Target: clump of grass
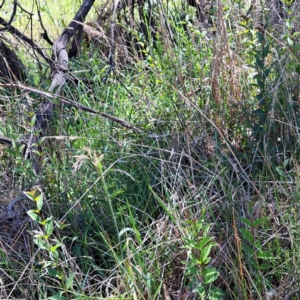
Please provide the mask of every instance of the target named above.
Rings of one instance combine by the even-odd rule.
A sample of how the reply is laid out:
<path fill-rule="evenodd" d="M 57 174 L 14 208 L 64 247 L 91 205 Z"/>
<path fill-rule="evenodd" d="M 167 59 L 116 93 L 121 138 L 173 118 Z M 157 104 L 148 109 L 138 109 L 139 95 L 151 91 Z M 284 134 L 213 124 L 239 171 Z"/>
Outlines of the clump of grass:
<path fill-rule="evenodd" d="M 104 119 L 62 106 L 57 108 L 51 136 L 46 137 L 42 145 L 43 173 L 39 181 L 30 172 L 30 164 L 21 160 L 21 155 L 16 146 L 10 150 L 1 150 L 10 155 L 12 171 L 8 172 L 2 162 L 3 174 L 12 194 L 36 184 L 39 192 L 27 191 L 31 202 L 21 202 L 15 210 L 17 214 L 28 210 L 33 222 L 27 217 L 0 220 L 6 231 L 1 234 L 4 279 L 0 286 L 2 297 L 42 299 L 91 299 L 95 298 L 138 299 L 270 299 L 281 299 L 295 295 L 299 289 L 298 236 L 298 168 L 298 126 L 297 85 L 298 75 L 297 44 L 290 44 L 288 31 L 282 36 L 277 36 L 277 31 L 271 32 L 270 27 L 257 27 L 255 16 L 243 19 L 244 7 L 238 8 L 229 2 L 217 5 L 213 13 L 213 34 L 206 33 L 201 26 L 188 17 L 181 21 L 179 8 L 175 4 L 167 10 L 158 5 L 154 12 L 163 19 L 155 46 L 144 48 L 143 57 L 132 57 L 122 69 L 120 64 L 105 84 L 101 79 L 106 75 L 105 58 L 97 56 L 96 48 L 84 49 L 80 57 L 72 62 L 71 76 L 78 77 L 77 71 L 84 68 L 86 75 L 94 80 L 92 87 L 82 81 L 78 86 L 67 86 L 64 92 L 66 97 L 105 112 L 127 119 L 144 130 L 140 135 Z M 0 130 L 6 135 L 16 137 L 25 134 L 29 127 L 31 106 L 27 115 L 11 115 L 14 105 L 22 105 L 22 96 L 2 91 L 1 105 L 12 108 L 0 111 L 6 122 L 0 122 Z M 18 121 L 23 127 L 15 126 Z"/>

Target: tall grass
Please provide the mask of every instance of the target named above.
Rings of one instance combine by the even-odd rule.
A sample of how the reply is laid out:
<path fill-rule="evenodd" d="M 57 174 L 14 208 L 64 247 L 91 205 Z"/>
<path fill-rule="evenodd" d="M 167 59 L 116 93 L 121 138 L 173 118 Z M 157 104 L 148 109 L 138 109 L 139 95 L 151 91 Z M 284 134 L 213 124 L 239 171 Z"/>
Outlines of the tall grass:
<path fill-rule="evenodd" d="M 207 29 L 192 20 L 194 11 L 182 18 L 178 3 L 168 4 L 158 3 L 153 13 L 160 21 L 156 43 L 143 48 L 143 59 L 130 55 L 117 61 L 116 73 L 111 75 L 106 83 L 101 80 L 107 73 L 107 58 L 99 55 L 105 51 L 97 39 L 89 48 L 83 48 L 80 56 L 71 62 L 70 76 L 92 78 L 94 84 L 67 85 L 64 90 L 64 96 L 96 109 L 128 120 L 143 130 L 141 135 L 121 127 L 105 119 L 63 106 L 58 106 L 49 134 L 42 143 L 43 175 L 38 180 L 31 171 L 29 162 L 22 160 L 21 149 L 15 144 L 11 149 L 1 148 L 1 201 L 6 203 L 22 190 L 30 192 L 28 198 L 17 205 L 13 217 L 2 216 L 0 293 L 2 298 L 30 299 L 293 299 L 299 295 L 299 226 L 298 101 L 298 42 L 299 21 L 296 16 L 299 6 L 297 2 L 286 8 L 292 21 L 271 29 L 276 13 L 262 5 L 245 17 L 248 6 L 240 0 L 240 6 L 225 0 L 217 3 L 212 14 L 213 25 Z M 28 132 L 32 113 L 39 100 L 32 95 L 30 106 L 19 93 L 2 90 L 1 95 L 1 113 L 0 132 L 16 139 Z M 23 107 L 22 113 L 14 113 L 17 107 Z M 134 33 L 142 44 L 144 37 Z M 265 26 L 260 25 L 262 15 Z"/>

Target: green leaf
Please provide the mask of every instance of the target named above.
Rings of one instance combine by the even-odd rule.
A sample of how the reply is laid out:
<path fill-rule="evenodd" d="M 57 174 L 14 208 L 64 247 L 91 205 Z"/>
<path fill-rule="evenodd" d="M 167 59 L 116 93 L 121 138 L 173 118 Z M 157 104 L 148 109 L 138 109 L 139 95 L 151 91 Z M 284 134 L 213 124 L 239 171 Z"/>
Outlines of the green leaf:
<path fill-rule="evenodd" d="M 193 282 L 191 282 L 191 286 L 189 286 L 190 289 L 194 289 L 198 292 L 201 297 L 201 299 L 205 299 L 206 289 L 205 291 L 205 286 L 203 285 L 194 287 Z"/>
<path fill-rule="evenodd" d="M 50 237 L 53 231 L 53 223 L 52 219 L 47 219 L 47 223 L 46 221 L 45 226 L 46 235 L 49 237 Z"/>
<path fill-rule="evenodd" d="M 64 291 L 61 291 L 56 294 L 48 298 L 50 300 L 66 300 L 66 299 L 63 295 Z"/>
<path fill-rule="evenodd" d="M 260 89 L 264 89 L 265 85 L 263 81 L 261 80 L 257 80 L 257 83 Z"/>
<path fill-rule="evenodd" d="M 258 240 L 256 241 L 255 241 L 254 245 L 257 250 L 261 250 L 262 246 L 260 241 Z"/>
<path fill-rule="evenodd" d="M 121 189 L 118 189 L 114 191 L 113 192 L 111 195 L 111 197 L 115 197 L 125 192 Z"/>
<path fill-rule="evenodd" d="M 39 238 L 35 238 L 37 239 L 34 239 L 35 244 L 40 248 L 38 249 L 47 250 L 49 249 L 48 243 L 43 240 Z"/>
<path fill-rule="evenodd" d="M 190 267 L 187 267 L 187 275 L 199 275 L 199 271 L 198 267 L 194 266 Z"/>
<path fill-rule="evenodd" d="M 224 295 L 225 296 L 223 292 L 220 288 L 215 288 L 214 286 L 214 288 L 211 292 L 210 290 L 209 296 L 209 300 L 219 300 L 224 299 Z"/>
<path fill-rule="evenodd" d="M 190 239 L 186 239 L 186 241 L 185 239 L 186 245 L 183 246 L 183 248 L 188 249 L 192 249 L 196 248 L 196 244 L 197 246 L 196 242 Z"/>
<path fill-rule="evenodd" d="M 265 77 L 268 77 L 271 71 L 270 69 L 266 69 L 264 72 Z"/>
<path fill-rule="evenodd" d="M 57 228 L 59 229 L 63 229 L 69 226 L 71 224 L 65 224 L 54 220 L 54 222 Z"/>
<path fill-rule="evenodd" d="M 288 45 L 291 47 L 292 46 L 294 42 L 289 35 L 287 38 Z"/>
<path fill-rule="evenodd" d="M 204 226 L 203 231 L 203 235 L 205 238 L 208 234 L 211 226 L 210 225 L 205 225 L 207 226 Z"/>
<path fill-rule="evenodd" d="M 35 197 L 34 201 L 35 200 L 37 207 L 39 211 L 42 209 L 43 203 L 43 198 L 42 194 L 40 195 L 36 197 Z"/>
<path fill-rule="evenodd" d="M 213 268 L 205 268 L 203 271 L 204 282 L 205 284 L 209 284 L 213 282 L 219 277 L 219 273 L 216 269 L 216 268 L 211 267 Z"/>
<path fill-rule="evenodd" d="M 201 241 L 196 244 L 196 248 L 199 250 L 203 250 L 202 249 L 206 244 L 212 240 L 212 237 L 205 237 L 201 239 Z"/>
<path fill-rule="evenodd" d="M 128 227 L 124 228 L 119 232 L 119 237 L 121 237 L 124 233 L 131 232 L 135 234 L 135 232 L 132 228 Z"/>
<path fill-rule="evenodd" d="M 185 223 L 188 225 L 192 225 L 195 223 L 191 220 L 185 220 Z"/>
<path fill-rule="evenodd" d="M 253 79 L 258 80 L 262 80 L 262 77 L 260 73 L 256 74 L 253 76 Z M 256 83 L 255 86 L 257 87 Z"/>
<path fill-rule="evenodd" d="M 57 243 L 56 245 L 51 247 L 50 250 L 52 252 L 53 252 L 59 248 L 59 246 L 60 248 L 62 244 L 61 243 Z"/>
<path fill-rule="evenodd" d="M 243 238 L 247 240 L 250 244 L 253 244 L 254 243 L 254 239 L 253 235 L 248 229 L 242 228 L 241 227 L 240 231 L 242 234 Z"/>
<path fill-rule="evenodd" d="M 53 261 L 57 262 L 59 258 L 59 253 L 55 250 L 49 252 L 50 256 L 50 257 Z"/>
<path fill-rule="evenodd" d="M 57 277 L 58 273 L 58 271 L 57 270 L 52 268 L 48 268 L 47 271 L 49 274 L 51 276 L 55 278 Z"/>
<path fill-rule="evenodd" d="M 146 276 L 146 280 L 147 292 L 151 294 L 152 294 L 152 289 L 153 291 L 152 286 L 153 286 L 152 281 L 153 281 L 152 279 L 152 275 L 149 271 Z M 156 299 L 156 297 L 153 298 Z"/>
<path fill-rule="evenodd" d="M 259 59 L 261 58 L 256 57 L 256 65 L 257 65 L 259 69 L 263 70 L 264 68 L 264 64 L 263 60 Z"/>
<path fill-rule="evenodd" d="M 188 263 L 189 268 L 190 267 L 194 266 L 199 267 L 197 266 L 201 265 L 201 261 L 200 261 L 196 258 L 195 257 L 191 257 L 191 259 Z"/>
<path fill-rule="evenodd" d="M 38 223 L 42 223 L 41 222 L 40 216 L 35 213 L 34 210 L 31 210 L 27 211 L 27 213 L 31 219 Z"/>
<path fill-rule="evenodd" d="M 31 125 L 33 126 L 35 124 L 36 120 L 36 115 L 35 113 L 31 119 Z"/>
<path fill-rule="evenodd" d="M 253 226 L 256 227 L 267 222 L 269 220 L 265 217 L 258 219 L 254 221 L 253 222 Z"/>
<path fill-rule="evenodd" d="M 34 201 L 34 197 L 35 191 L 31 191 L 33 192 L 24 192 L 24 193 L 27 197 L 33 201 Z"/>
<path fill-rule="evenodd" d="M 283 0 L 284 3 L 288 6 L 294 3 L 296 1 L 294 0 Z"/>
<path fill-rule="evenodd" d="M 272 264 L 268 262 L 265 262 L 261 264 L 260 263 L 259 268 L 260 270 L 264 270 L 273 269 L 273 265 Z"/>
<path fill-rule="evenodd" d="M 148 187 L 152 193 L 155 199 L 167 214 L 174 223 L 176 223 L 175 219 L 173 215 L 170 211 L 170 210 L 166 205 L 162 199 L 158 196 L 156 192 L 155 193 L 153 189 L 150 184 L 149 186 L 148 184 Z"/>
<path fill-rule="evenodd" d="M 201 232 L 199 231 L 202 231 L 203 227 L 203 223 L 200 221 L 199 221 L 195 224 L 194 222 L 193 226 L 190 227 L 194 228 L 195 225 L 196 228 L 195 230 L 197 234 Z"/>
<path fill-rule="evenodd" d="M 73 283 L 73 278 L 74 280 L 75 274 L 73 273 L 67 278 L 66 283 L 66 289 L 70 289 L 68 288 L 72 287 Z"/>
<path fill-rule="evenodd" d="M 290 158 L 286 159 L 284 161 L 283 167 L 285 168 L 290 164 L 291 160 Z"/>
<path fill-rule="evenodd" d="M 252 223 L 251 220 L 249 220 L 243 217 L 239 217 L 238 219 L 243 222 L 251 228 L 252 227 Z"/>
<path fill-rule="evenodd" d="M 270 259 L 268 260 L 274 259 L 274 257 L 271 252 L 272 251 L 266 250 L 260 250 L 259 252 L 258 250 L 257 256 L 258 258 L 263 259 Z"/>
<path fill-rule="evenodd" d="M 261 44 L 264 40 L 264 37 L 263 32 L 262 34 L 259 30 L 257 33 L 258 42 L 259 41 Z"/>
<path fill-rule="evenodd" d="M 268 55 L 270 51 L 269 52 L 270 48 L 270 46 L 269 48 L 270 44 L 268 44 L 264 47 L 263 54 L 264 57 Z"/>
<path fill-rule="evenodd" d="M 207 262 L 206 262 L 209 255 L 212 247 L 215 246 L 215 243 L 211 243 L 209 244 L 201 250 L 200 259 L 202 263 L 209 263 Z"/>
<path fill-rule="evenodd" d="M 242 243 L 242 248 L 245 253 L 250 257 L 252 257 L 254 255 L 255 251 L 253 248 L 246 245 L 244 244 L 246 243 Z"/>
<path fill-rule="evenodd" d="M 284 172 L 280 166 L 279 166 L 275 168 L 277 169 L 276 170 L 280 176 L 284 178 L 285 177 L 285 173 Z"/>

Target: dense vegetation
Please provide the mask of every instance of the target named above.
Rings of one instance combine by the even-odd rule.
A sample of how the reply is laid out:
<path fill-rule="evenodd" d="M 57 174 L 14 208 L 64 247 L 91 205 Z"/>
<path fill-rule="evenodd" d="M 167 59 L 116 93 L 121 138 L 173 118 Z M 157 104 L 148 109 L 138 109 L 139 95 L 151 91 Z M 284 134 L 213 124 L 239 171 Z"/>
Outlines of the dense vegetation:
<path fill-rule="evenodd" d="M 36 150 L 41 166 L 41 173 L 34 172 L 31 159 L 24 159 L 25 145 L 19 141 L 29 134 L 36 119 L 35 113 L 43 99 L 40 93 L 6 86 L 16 78 L 2 69 L 0 93 L 0 135 L 13 139 L 12 145 L 0 144 L 0 198 L 2 209 L 0 219 L 0 299 L 298 299 L 300 295 L 300 230 L 299 143 L 300 3 L 296 1 L 259 1 L 233 0 L 211 1 L 209 5 L 190 3 L 153 1 L 138 2 L 131 11 L 129 1 L 114 12 L 112 2 L 95 5 L 84 31 L 78 54 L 70 60 L 62 96 L 92 109 L 128 121 L 133 127 L 125 127 L 109 118 L 70 106 L 55 98 L 55 111 L 45 135 L 39 141 Z M 81 3 L 26 0 L 22 11 L 18 6 L 16 20 L 11 24 L 29 36 L 51 57 L 51 47 L 40 37 L 41 25 L 33 16 L 29 21 L 24 10 L 31 11 L 36 17 L 38 8 L 50 39 L 54 41 L 71 20 Z M 3 30 L 0 37 L 19 58 L 24 66 L 20 80 L 24 86 L 48 92 L 51 82 L 49 65 L 25 43 Z M 23 191 L 28 198 L 17 202 L 8 215 L 6 207 Z M 2 8 L 0 18 L 9 16 L 12 1 L 8 1 Z M 69 13 L 54 17 L 51 8 L 58 5 Z"/>

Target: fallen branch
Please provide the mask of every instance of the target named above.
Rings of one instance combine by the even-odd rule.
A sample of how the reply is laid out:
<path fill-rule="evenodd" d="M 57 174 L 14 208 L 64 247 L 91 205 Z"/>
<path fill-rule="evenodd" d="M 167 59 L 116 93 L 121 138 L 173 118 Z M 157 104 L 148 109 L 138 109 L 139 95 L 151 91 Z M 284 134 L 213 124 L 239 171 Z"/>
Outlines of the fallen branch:
<path fill-rule="evenodd" d="M 43 97 L 47 97 L 52 99 L 56 98 L 62 103 L 90 113 L 92 114 L 99 115 L 103 117 L 111 120 L 127 128 L 135 131 L 140 133 L 142 130 L 136 127 L 129 122 L 125 120 L 116 117 L 109 114 L 97 111 L 86 106 L 71 100 L 65 97 L 48 92 L 42 91 L 38 89 L 22 84 L 19 82 L 14 83 L 0 84 L 0 88 L 1 87 L 20 88 L 21 89 L 39 94 L 43 96 Z M 44 107 L 44 113 L 37 113 L 37 119 L 36 123 L 40 126 L 36 128 L 36 132 L 46 126 L 42 124 L 42 115 L 47 116 L 47 120 L 51 115 L 48 107 L 47 111 Z M 54 103 L 50 101 L 47 101 L 53 104 L 54 106 Z M 0 140 L 1 142 L 1 135 Z"/>
<path fill-rule="evenodd" d="M 88 112 L 93 114 L 102 116 L 120 124 L 125 127 L 140 132 L 141 130 L 135 127 L 126 121 L 105 113 L 99 112 L 90 108 L 61 96 L 60 93 L 61 89 L 66 82 L 65 73 L 68 69 L 68 63 L 69 59 L 67 51 L 67 44 L 74 35 L 82 29 L 82 23 L 95 1 L 96 0 L 84 0 L 83 3 L 73 19 L 68 26 L 62 33 L 60 37 L 54 42 L 52 55 L 53 61 L 46 57 L 47 61 L 52 68 L 52 73 L 51 75 L 52 81 L 48 92 L 42 91 L 35 88 L 24 85 L 19 82 L 6 84 L 1 84 L 2 87 L 19 88 L 27 91 L 36 93 L 42 96 L 43 100 L 36 115 L 36 120 L 33 126 L 32 126 L 30 135 L 27 141 L 27 148 L 25 154 L 25 158 L 30 158 L 32 162 L 32 167 L 37 176 L 40 172 L 38 145 L 40 140 L 48 127 L 49 121 L 52 117 L 55 104 L 48 99 L 57 99 L 63 103 Z M 8 213 L 11 213 L 13 206 L 24 198 L 22 196 L 12 201 L 12 202 L 8 209 Z M 23 37 L 23 35 L 11 26 L 7 26 L 9 31 L 13 30 L 21 39 L 20 33 Z M 7 25 L 7 22 L 0 18 L 0 24 Z M 35 46 L 31 40 L 27 42 L 35 48 Z M 41 49 L 37 48 L 37 52 Z"/>

